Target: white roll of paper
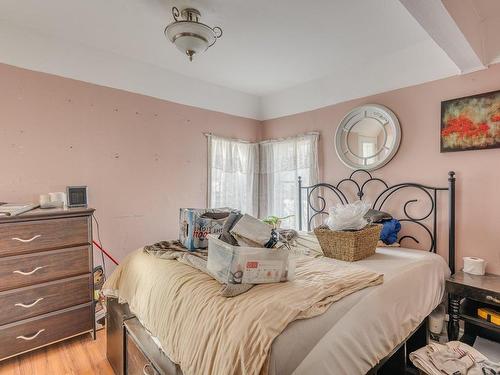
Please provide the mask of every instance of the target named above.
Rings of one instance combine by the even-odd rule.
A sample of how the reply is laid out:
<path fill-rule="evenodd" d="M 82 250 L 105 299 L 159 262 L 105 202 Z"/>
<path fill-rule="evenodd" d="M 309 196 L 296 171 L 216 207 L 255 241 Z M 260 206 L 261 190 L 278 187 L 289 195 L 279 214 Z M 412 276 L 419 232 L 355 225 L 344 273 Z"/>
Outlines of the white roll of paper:
<path fill-rule="evenodd" d="M 50 198 L 49 194 L 41 194 L 39 198 L 39 204 L 42 206 L 44 206 L 50 203 Z"/>
<path fill-rule="evenodd" d="M 464 266 L 463 271 L 470 274 L 477 275 L 484 275 L 485 273 L 486 262 L 484 259 L 475 257 L 464 257 L 463 260 L 464 262 Z"/>

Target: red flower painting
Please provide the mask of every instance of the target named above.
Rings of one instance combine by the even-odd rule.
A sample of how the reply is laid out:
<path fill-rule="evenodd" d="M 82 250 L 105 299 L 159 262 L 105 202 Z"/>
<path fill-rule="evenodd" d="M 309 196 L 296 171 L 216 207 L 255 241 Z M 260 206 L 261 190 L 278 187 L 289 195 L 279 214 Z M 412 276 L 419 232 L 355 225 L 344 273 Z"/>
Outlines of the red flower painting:
<path fill-rule="evenodd" d="M 495 148 L 500 147 L 500 91 L 484 94 L 442 102 L 441 121 L 441 152 Z"/>

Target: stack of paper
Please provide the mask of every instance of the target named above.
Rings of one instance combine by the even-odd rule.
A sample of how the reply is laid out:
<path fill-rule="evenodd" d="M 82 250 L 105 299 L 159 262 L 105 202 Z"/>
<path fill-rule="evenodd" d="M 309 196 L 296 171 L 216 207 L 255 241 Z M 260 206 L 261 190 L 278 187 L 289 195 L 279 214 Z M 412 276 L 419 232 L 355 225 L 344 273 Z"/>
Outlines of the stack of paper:
<path fill-rule="evenodd" d="M 31 203 L 25 204 L 3 203 L 0 203 L 0 217 L 5 216 L 15 216 L 20 214 L 31 210 L 39 206 L 37 205 L 39 204 L 33 204 Z"/>

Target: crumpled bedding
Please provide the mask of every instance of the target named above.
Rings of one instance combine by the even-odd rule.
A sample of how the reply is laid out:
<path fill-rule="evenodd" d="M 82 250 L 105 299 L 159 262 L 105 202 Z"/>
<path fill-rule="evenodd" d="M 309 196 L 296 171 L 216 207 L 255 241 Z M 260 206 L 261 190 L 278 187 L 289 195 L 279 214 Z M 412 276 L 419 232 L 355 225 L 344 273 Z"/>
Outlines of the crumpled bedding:
<path fill-rule="evenodd" d="M 257 285 L 246 293 L 231 299 L 220 297 L 220 284 L 208 275 L 192 267 L 177 261 L 160 259 L 150 256 L 141 249 L 127 256 L 103 286 L 104 294 L 128 303 L 131 310 L 151 333 L 158 338 L 164 351 L 171 360 L 179 365 L 184 375 L 223 374 L 267 375 L 271 343 L 292 321 L 317 316 L 325 312 L 331 304 L 354 292 L 383 282 L 383 275 L 358 266 L 331 263 L 322 258 L 301 257 L 297 261 L 295 281 L 281 283 Z"/>
<path fill-rule="evenodd" d="M 205 273 L 209 274 L 207 267 L 207 250 L 199 249 L 195 251 L 190 251 L 185 248 L 180 241 L 173 240 L 171 241 L 163 241 L 150 245 L 144 247 L 144 252 L 152 256 L 166 260 L 175 260 L 195 268 Z M 241 283 L 239 284 L 221 284 L 220 295 L 224 297 L 234 297 L 244 293 L 251 289 L 255 284 L 249 284 Z"/>
<path fill-rule="evenodd" d="M 207 264 L 208 252 L 206 249 L 188 250 L 179 240 L 171 240 L 169 241 L 163 241 L 150 245 L 144 247 L 144 252 L 152 256 L 162 259 L 171 260 L 175 260 L 191 266 L 209 274 L 207 270 Z M 298 232 L 294 230 L 283 229 L 278 231 L 280 238 L 280 246 L 286 246 L 294 256 L 300 256 L 304 255 L 316 257 L 323 255 L 321 248 L 317 239 L 313 233 L 303 232 Z M 226 297 L 234 297 L 246 292 L 252 288 L 255 284 L 249 284 L 242 283 L 238 284 L 222 284 L 220 291 L 221 296 Z"/>

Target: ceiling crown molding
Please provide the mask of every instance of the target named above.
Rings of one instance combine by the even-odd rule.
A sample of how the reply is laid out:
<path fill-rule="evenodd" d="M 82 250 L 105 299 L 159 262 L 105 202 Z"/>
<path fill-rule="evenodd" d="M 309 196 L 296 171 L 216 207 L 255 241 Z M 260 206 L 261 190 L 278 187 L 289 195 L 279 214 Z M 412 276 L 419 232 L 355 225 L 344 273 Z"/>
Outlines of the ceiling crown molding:
<path fill-rule="evenodd" d="M 98 16 L 93 13 L 94 8 L 86 2 L 78 4 L 89 20 L 89 29 L 75 28 L 79 33 L 65 33 L 71 22 L 76 23 L 75 12 L 62 25 L 52 22 L 55 12 L 48 9 L 43 17 L 38 17 L 35 0 L 30 3 L 8 2 L 1 7 L 12 17 L 0 21 L 0 62 L 29 69 L 150 96 L 177 103 L 263 121 L 312 110 L 354 99 L 481 69 L 485 67 L 441 0 L 410 0 L 388 1 L 386 9 L 370 5 L 380 16 L 391 15 L 397 30 L 403 30 L 396 38 L 390 38 L 391 34 L 382 26 L 371 40 L 365 33 L 344 35 L 334 28 L 324 35 L 330 53 L 329 60 L 320 58 L 300 59 L 300 48 L 286 60 L 266 58 L 270 56 L 261 38 L 249 39 L 252 53 L 237 49 L 247 35 L 242 32 L 255 26 L 250 22 L 244 24 L 248 27 L 242 30 L 230 15 L 245 5 L 249 14 L 255 6 L 243 0 L 231 6 L 218 6 L 219 13 L 210 13 L 209 22 L 223 25 L 229 32 L 218 48 L 190 64 L 176 51 L 171 52 L 162 34 L 152 26 L 146 30 L 142 27 L 130 28 L 134 43 L 127 43 L 127 39 L 107 22 L 106 15 L 116 11 L 111 2 L 103 5 L 105 12 Z M 118 25 L 126 25 L 130 19 L 155 20 L 164 25 L 163 7 L 149 3 L 131 1 L 121 6 L 122 18 L 117 19 Z M 295 30 L 297 22 L 304 28 L 309 19 L 303 19 L 303 5 L 297 0 L 286 9 L 294 21 L 289 26 Z M 348 2 L 330 2 L 324 0 L 324 5 L 352 12 L 368 7 L 363 0 Z M 271 46 L 279 45 L 279 36 L 274 35 L 274 18 L 267 19 L 267 28 Z M 274 3 L 262 1 L 268 15 L 283 11 Z M 350 27 L 351 22 L 342 23 L 342 16 L 334 23 L 329 19 L 324 20 L 323 28 L 338 24 Z M 97 43 L 93 28 L 108 31 L 99 35 L 110 37 L 102 43 Z M 51 0 L 50 5 L 58 10 L 67 6 L 63 0 Z M 298 39 L 293 46 L 311 46 L 303 39 Z M 375 18 L 370 14 L 363 20 L 368 23 Z M 283 51 L 296 51 L 288 45 L 283 47 Z M 156 53 L 159 47 L 165 48 L 165 54 Z M 221 24 L 217 16 L 225 15 Z M 393 41 L 394 45 L 385 40 L 384 36 Z M 299 61 L 292 61 L 294 55 Z"/>
<path fill-rule="evenodd" d="M 32 70 L 141 94 L 177 103 L 220 112 L 242 117 L 260 120 L 260 101 L 259 97 L 183 75 L 157 66 L 106 51 L 102 51 L 80 44 L 51 38 L 25 28 L 20 28 L 0 21 L 0 43 L 2 50 L 0 57 L 0 62 L 11 65 Z"/>

